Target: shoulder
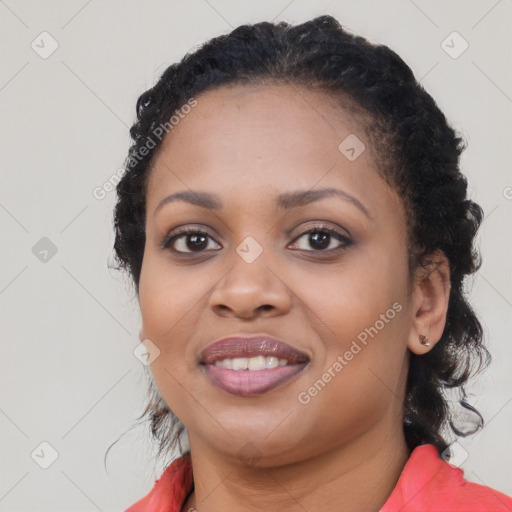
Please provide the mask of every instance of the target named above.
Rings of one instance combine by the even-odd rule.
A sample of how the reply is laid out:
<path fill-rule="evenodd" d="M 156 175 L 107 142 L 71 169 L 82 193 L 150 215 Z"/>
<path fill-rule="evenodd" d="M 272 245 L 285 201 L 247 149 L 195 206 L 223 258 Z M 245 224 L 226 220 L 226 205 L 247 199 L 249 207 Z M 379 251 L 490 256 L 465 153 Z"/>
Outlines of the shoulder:
<path fill-rule="evenodd" d="M 380 512 L 436 512 L 512 512 L 512 498 L 498 491 L 487 486 L 467 481 L 462 470 L 450 464 L 441 458 L 433 445 L 421 445 L 414 449 L 402 472 L 396 486 L 391 495 L 382 508 Z"/>
<path fill-rule="evenodd" d="M 172 462 L 165 470 L 159 479 L 156 480 L 152 489 L 148 494 L 124 511 L 127 512 L 160 512 L 165 510 L 167 512 L 179 512 L 184 501 L 192 487 L 193 483 L 192 469 L 190 455 L 189 451 L 182 456 Z"/>

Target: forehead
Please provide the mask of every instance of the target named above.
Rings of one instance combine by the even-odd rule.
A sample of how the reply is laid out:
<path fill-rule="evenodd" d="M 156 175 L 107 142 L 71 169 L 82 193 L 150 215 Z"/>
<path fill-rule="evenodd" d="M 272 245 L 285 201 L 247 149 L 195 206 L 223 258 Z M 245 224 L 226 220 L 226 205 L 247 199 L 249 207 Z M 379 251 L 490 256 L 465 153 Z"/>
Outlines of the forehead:
<path fill-rule="evenodd" d="M 202 93 L 196 98 L 197 104 L 189 113 L 183 116 L 164 142 L 164 146 L 181 143 L 186 139 L 202 136 L 202 145 L 212 140 L 228 142 L 233 141 L 240 144 L 245 137 L 246 146 L 272 148 L 284 151 L 289 143 L 293 143 L 300 139 L 317 147 L 323 138 L 326 145 L 331 144 L 342 136 L 357 132 L 363 137 L 364 125 L 360 120 L 356 120 L 355 113 L 350 111 L 356 108 L 346 99 L 338 98 L 320 90 L 285 84 L 268 84 L 266 85 L 237 85 L 225 86 Z"/>
<path fill-rule="evenodd" d="M 391 192 L 378 174 L 364 130 L 364 124 L 350 109 L 348 101 L 341 105 L 339 99 L 320 91 L 289 85 L 238 85 L 215 89 L 196 96 L 197 105 L 184 115 L 166 136 L 154 159 L 149 182 L 147 202 L 149 208 L 158 201 L 164 190 L 169 193 L 176 190 L 201 189 L 223 194 L 235 191 L 246 198 L 276 195 L 279 191 L 319 188 L 342 185 L 356 195 L 364 195 L 371 202 L 377 205 L 385 199 L 379 195 Z M 363 151 L 354 159 L 349 159 L 340 149 L 346 140 L 357 143 L 356 152 Z"/>

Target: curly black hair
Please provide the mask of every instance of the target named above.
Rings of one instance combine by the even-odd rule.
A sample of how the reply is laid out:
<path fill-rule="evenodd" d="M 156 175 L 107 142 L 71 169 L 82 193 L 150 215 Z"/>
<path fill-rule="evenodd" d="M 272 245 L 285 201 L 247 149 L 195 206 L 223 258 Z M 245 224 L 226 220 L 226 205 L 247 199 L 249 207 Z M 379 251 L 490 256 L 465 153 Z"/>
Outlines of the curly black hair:
<path fill-rule="evenodd" d="M 467 198 L 467 181 L 459 168 L 459 158 L 465 147 L 464 139 L 456 134 L 433 99 L 416 79 L 407 64 L 387 46 L 374 44 L 345 30 L 334 17 L 324 15 L 301 24 L 263 22 L 239 26 L 228 34 L 213 38 L 168 67 L 155 85 L 140 96 L 136 106 L 137 119 L 130 131 L 132 142 L 125 164 L 126 171 L 117 187 L 117 202 L 114 214 L 116 268 L 129 274 L 138 294 L 145 239 L 145 203 L 147 182 L 152 160 L 163 138 L 154 135 L 173 127 L 168 121 L 193 98 L 203 92 L 223 86 L 272 83 L 302 86 L 327 93 L 359 118 L 371 145 L 370 150 L 380 174 L 399 194 L 407 213 L 410 277 L 418 265 L 427 266 L 436 251 L 442 251 L 449 260 L 451 289 L 445 329 L 439 342 L 425 355 L 410 354 L 403 422 L 404 435 L 410 450 L 421 444 L 430 443 L 436 446 L 440 454 L 450 445 L 446 435 L 466 436 L 474 433 L 483 426 L 483 417 L 468 401 L 464 386 L 472 374 L 482 370 L 490 361 L 490 354 L 484 346 L 482 327 L 466 296 L 465 277 L 475 272 L 481 265 L 480 255 L 474 246 L 474 239 L 483 217 L 482 207 Z M 169 409 L 150 378 L 148 403 L 142 415 L 150 424 L 152 434 L 159 444 L 158 456 L 179 444 L 184 427 Z M 457 392 L 458 411 L 449 406 L 448 393 Z M 457 424 L 460 413 L 466 413 L 462 426 Z"/>

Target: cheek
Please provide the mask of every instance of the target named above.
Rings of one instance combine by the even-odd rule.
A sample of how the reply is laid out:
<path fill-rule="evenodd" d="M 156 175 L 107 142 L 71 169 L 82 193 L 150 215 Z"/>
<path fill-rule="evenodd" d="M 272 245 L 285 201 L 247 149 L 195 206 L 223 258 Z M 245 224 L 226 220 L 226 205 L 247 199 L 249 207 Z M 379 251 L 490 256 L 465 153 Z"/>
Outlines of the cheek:
<path fill-rule="evenodd" d="M 335 442 L 341 431 L 349 436 L 367 428 L 384 418 L 391 408 L 400 407 L 400 398 L 403 394 L 403 379 L 407 371 L 406 358 L 406 343 L 407 327 L 406 306 L 401 300 L 393 301 L 397 296 L 389 289 L 384 293 L 376 292 L 367 296 L 363 294 L 347 297 L 342 294 L 334 300 L 335 307 L 327 303 L 328 309 L 324 309 L 323 322 L 329 326 L 329 334 L 324 336 L 325 350 L 318 359 L 304 387 L 301 404 L 310 401 L 304 408 L 304 414 L 321 418 L 326 426 L 323 435 Z"/>
<path fill-rule="evenodd" d="M 189 395 L 183 391 L 185 385 L 189 393 L 195 394 L 194 382 L 189 382 L 187 376 L 190 365 L 195 365 L 195 361 L 187 361 L 187 341 L 190 336 L 189 329 L 195 313 L 194 305 L 198 309 L 197 289 L 184 283 L 183 276 L 176 268 L 171 273 L 165 259 L 153 254 L 145 254 L 139 284 L 139 302 L 142 319 L 142 329 L 144 337 L 150 339 L 158 348 L 159 354 L 150 367 L 157 387 L 164 400 L 175 414 L 180 418 L 185 414 Z"/>
<path fill-rule="evenodd" d="M 393 364 L 383 364 L 381 359 L 377 364 L 364 359 L 368 354 L 361 353 L 353 358 L 339 373 L 333 372 L 335 376 L 324 387 L 318 384 L 318 380 L 311 382 L 311 387 L 305 390 L 306 395 L 301 395 L 302 400 L 308 399 L 309 403 L 302 405 L 301 416 L 321 420 L 321 432 L 317 432 L 324 440 L 329 439 L 337 443 L 342 435 L 345 442 L 383 420 L 387 417 L 391 409 L 399 408 L 401 392 L 397 385 L 400 366 L 396 358 Z M 391 372 L 395 373 L 392 379 L 396 380 L 394 385 L 387 381 Z"/>
<path fill-rule="evenodd" d="M 327 326 L 332 329 L 328 337 L 340 340 L 348 340 L 372 326 L 398 301 L 404 310 L 407 285 L 406 267 L 399 255 L 390 251 L 386 252 L 381 246 L 376 248 L 360 248 L 348 255 L 341 265 L 313 273 L 304 273 L 293 277 L 292 282 L 300 284 L 301 290 L 297 290 L 297 295 L 304 298 L 305 302 L 314 314 Z M 386 319 L 398 317 L 392 309 Z"/>
<path fill-rule="evenodd" d="M 144 337 L 150 339 L 159 349 L 159 355 L 151 365 L 151 369 L 158 387 L 166 400 L 171 396 L 174 400 L 184 392 L 179 383 L 187 382 L 187 389 L 195 385 L 190 381 L 190 372 L 197 370 L 197 350 L 193 344 L 201 314 L 207 306 L 207 292 L 213 286 L 211 270 L 207 276 L 207 270 L 201 274 L 191 271 L 191 267 L 180 268 L 176 265 L 172 265 L 165 256 L 154 251 L 145 251 L 139 284 L 139 302 L 142 319 L 142 330 Z M 163 395 L 166 391 L 170 396 Z"/>
<path fill-rule="evenodd" d="M 151 252 L 146 252 L 144 257 L 139 284 L 139 302 L 145 337 L 153 338 L 164 346 L 160 347 L 164 349 L 168 341 L 176 338 L 176 332 L 183 328 L 187 321 L 187 314 L 194 314 L 194 309 L 204 292 L 197 284 L 199 282 L 194 279 L 195 286 L 186 279 L 189 274 L 183 272 L 175 266 L 170 272 L 171 267 L 165 257 Z"/>
<path fill-rule="evenodd" d="M 150 260 L 145 260 L 142 269 L 139 287 L 139 302 L 145 336 L 153 340 L 160 340 L 173 326 L 176 307 L 180 301 L 176 299 L 176 289 L 166 273 L 160 272 L 157 265 L 152 264 Z M 175 293 L 170 293 L 172 289 Z"/>
<path fill-rule="evenodd" d="M 319 332 L 324 332 L 323 341 L 325 348 L 318 362 L 314 377 L 319 378 L 326 370 L 337 375 L 336 384 L 328 387 L 358 398 L 362 406 L 369 397 L 386 395 L 386 388 L 395 389 L 401 376 L 409 327 L 408 323 L 407 268 L 401 255 L 380 248 L 374 252 L 363 251 L 336 271 L 322 279 L 306 283 L 308 305 L 317 321 Z M 344 396 L 344 400 L 352 401 L 350 397 Z"/>

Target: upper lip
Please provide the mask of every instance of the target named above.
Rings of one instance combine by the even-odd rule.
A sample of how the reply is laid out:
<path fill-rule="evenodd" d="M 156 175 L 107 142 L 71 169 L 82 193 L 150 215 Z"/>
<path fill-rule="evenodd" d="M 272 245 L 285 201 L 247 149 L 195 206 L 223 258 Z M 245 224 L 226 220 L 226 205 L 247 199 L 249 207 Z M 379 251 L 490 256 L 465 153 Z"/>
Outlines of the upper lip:
<path fill-rule="evenodd" d="M 301 351 L 284 342 L 265 335 L 247 336 L 242 336 L 237 335 L 221 339 L 212 343 L 201 352 L 200 357 L 200 362 L 204 364 L 212 364 L 220 360 L 228 358 L 264 356 L 273 356 L 279 358 L 288 360 L 291 364 L 302 363 L 309 361 L 308 355 Z"/>

